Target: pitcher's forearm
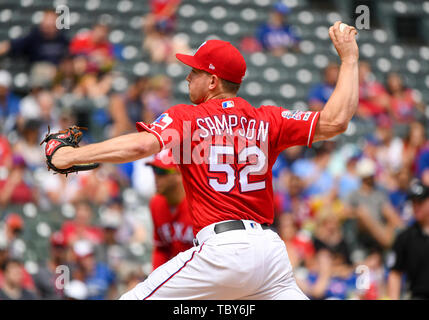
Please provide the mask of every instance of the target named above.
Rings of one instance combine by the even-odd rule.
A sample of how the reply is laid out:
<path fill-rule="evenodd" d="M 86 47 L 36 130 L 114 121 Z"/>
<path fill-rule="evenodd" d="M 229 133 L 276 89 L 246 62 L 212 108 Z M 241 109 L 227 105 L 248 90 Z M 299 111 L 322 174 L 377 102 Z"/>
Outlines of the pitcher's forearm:
<path fill-rule="evenodd" d="M 327 102 L 323 110 L 324 115 L 327 119 L 344 124 L 346 124 L 350 121 L 357 109 L 359 97 L 358 65 L 358 61 L 357 60 L 353 62 L 342 62 L 340 68 L 339 74 L 336 86 L 330 98 Z"/>
<path fill-rule="evenodd" d="M 319 120 L 316 127 L 316 131 L 314 141 L 318 141 L 328 139 L 337 135 L 345 131 L 347 128 L 349 122 L 357 110 L 359 97 L 358 70 L 358 61 L 342 62 L 339 73 L 336 86 L 331 96 L 320 113 Z"/>
<path fill-rule="evenodd" d="M 319 119 L 317 123 L 313 141 L 318 141 L 328 139 L 344 132 L 347 128 L 350 121 L 357 109 L 359 96 L 359 88 L 358 67 L 359 51 L 355 37 L 357 33 L 355 28 L 348 26 L 338 21 L 329 28 L 329 34 L 341 60 L 341 64 L 335 88 L 331 96 L 320 113 Z"/>
<path fill-rule="evenodd" d="M 159 151 L 160 147 L 157 141 L 154 142 L 155 137 L 151 134 L 147 133 L 133 133 L 113 138 L 99 143 L 92 144 L 77 148 L 69 148 L 65 147 L 58 150 L 54 155 L 53 159 L 54 165 L 60 168 L 66 168 L 73 165 L 91 163 L 121 163 L 130 162 L 153 154 Z"/>

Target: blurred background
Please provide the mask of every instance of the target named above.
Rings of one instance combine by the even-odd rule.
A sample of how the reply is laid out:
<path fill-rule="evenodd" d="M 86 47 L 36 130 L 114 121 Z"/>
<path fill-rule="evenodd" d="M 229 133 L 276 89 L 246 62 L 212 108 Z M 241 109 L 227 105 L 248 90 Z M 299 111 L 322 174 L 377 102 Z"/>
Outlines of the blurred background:
<path fill-rule="evenodd" d="M 389 299 L 386 289 L 393 243 L 397 234 L 415 222 L 413 207 L 407 197 L 410 181 L 416 177 L 429 186 L 428 104 L 429 100 L 429 1 L 287 0 L 108 0 L 0 0 L 0 298 L 32 299 L 115 299 L 146 277 L 153 269 L 154 225 L 149 203 L 156 192 L 155 175 L 147 159 L 121 165 L 103 165 L 95 170 L 65 177 L 47 171 L 40 142 L 50 126 L 52 132 L 77 124 L 88 128 L 82 143 L 90 143 L 135 131 L 135 121 L 151 122 L 166 109 L 177 103 L 188 103 L 186 76 L 190 69 L 176 62 L 175 53 L 192 53 L 207 39 L 227 40 L 240 49 L 245 57 L 248 69 L 239 94 L 255 106 L 267 104 L 302 110 L 321 110 L 332 92 L 338 75 L 339 60 L 329 38 L 328 29 L 337 19 L 353 26 L 361 14 L 354 11 L 360 4 L 369 7 L 369 30 L 359 30 L 360 62 L 360 100 L 358 110 L 345 133 L 333 140 L 315 144 L 312 149 L 294 147 L 283 151 L 273 169 L 276 207 L 274 228 L 284 240 L 299 283 L 306 294 L 315 299 Z M 402 275 L 401 299 L 408 298 L 407 276 Z M 60 17 L 65 11 L 54 12 L 65 5 L 69 10 L 69 20 Z M 57 29 L 58 18 L 70 27 Z M 64 287 L 64 278 L 71 281 Z"/>

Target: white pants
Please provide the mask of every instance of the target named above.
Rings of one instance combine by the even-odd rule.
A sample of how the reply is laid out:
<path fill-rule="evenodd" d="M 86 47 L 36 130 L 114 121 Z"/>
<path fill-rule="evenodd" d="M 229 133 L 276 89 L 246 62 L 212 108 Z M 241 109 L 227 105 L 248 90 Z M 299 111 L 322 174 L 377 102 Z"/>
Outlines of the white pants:
<path fill-rule="evenodd" d="M 243 220 L 246 230 L 235 230 L 214 234 L 214 224 L 205 227 L 196 235 L 199 245 L 179 254 L 175 257 L 152 272 L 144 282 L 140 283 L 134 288 L 121 296 L 120 300 L 173 299 L 178 300 L 199 299 L 222 300 L 245 299 L 253 300 L 260 299 L 288 299 L 293 300 L 308 299 L 296 284 L 284 242 L 280 238 L 274 231 L 262 229 L 260 225 L 252 221 Z"/>

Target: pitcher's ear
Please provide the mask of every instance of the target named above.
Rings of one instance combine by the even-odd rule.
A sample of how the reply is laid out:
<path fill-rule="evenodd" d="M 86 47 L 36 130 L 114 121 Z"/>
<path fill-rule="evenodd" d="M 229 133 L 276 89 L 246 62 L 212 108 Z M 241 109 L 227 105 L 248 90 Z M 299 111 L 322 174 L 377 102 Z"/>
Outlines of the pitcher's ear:
<path fill-rule="evenodd" d="M 219 78 L 215 75 L 211 75 L 210 83 L 209 85 L 209 89 L 213 90 L 214 89 L 219 85 Z"/>

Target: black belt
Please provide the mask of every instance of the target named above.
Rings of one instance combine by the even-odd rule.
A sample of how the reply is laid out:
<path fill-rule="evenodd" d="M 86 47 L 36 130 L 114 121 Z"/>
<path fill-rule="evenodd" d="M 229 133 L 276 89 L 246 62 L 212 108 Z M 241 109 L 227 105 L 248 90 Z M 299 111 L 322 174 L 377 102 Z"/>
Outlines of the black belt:
<path fill-rule="evenodd" d="M 244 230 L 245 228 L 243 221 L 239 220 L 235 220 L 231 221 L 228 221 L 216 224 L 214 228 L 214 232 L 217 234 L 228 231 L 235 230 Z M 261 224 L 262 229 L 266 230 L 271 228 L 266 224 Z"/>

